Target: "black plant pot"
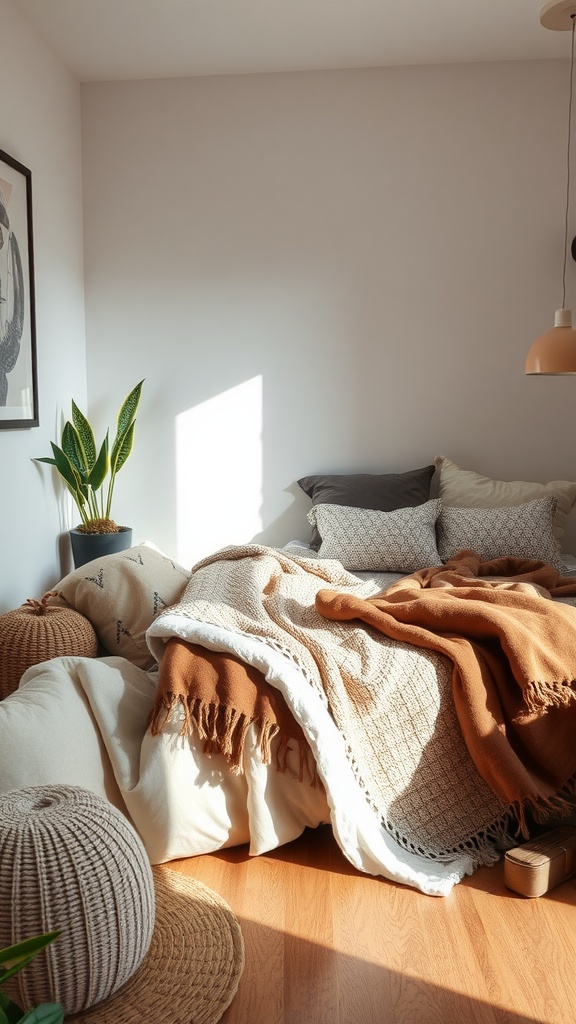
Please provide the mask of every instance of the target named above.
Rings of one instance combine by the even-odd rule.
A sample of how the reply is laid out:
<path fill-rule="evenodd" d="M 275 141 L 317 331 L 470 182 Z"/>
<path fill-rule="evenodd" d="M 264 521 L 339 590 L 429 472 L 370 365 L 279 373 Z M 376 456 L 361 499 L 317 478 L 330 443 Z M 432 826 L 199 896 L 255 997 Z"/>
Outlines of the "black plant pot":
<path fill-rule="evenodd" d="M 132 546 L 132 528 L 121 527 L 118 533 L 94 534 L 87 534 L 75 529 L 70 530 L 70 536 L 75 569 L 95 559 L 125 550 Z"/>

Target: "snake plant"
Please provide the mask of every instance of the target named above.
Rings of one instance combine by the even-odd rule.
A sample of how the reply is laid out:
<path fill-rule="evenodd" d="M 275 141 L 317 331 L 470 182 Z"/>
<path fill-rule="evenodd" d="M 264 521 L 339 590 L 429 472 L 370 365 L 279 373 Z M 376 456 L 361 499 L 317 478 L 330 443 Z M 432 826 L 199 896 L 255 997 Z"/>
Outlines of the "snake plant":
<path fill-rule="evenodd" d="M 72 400 L 72 420 L 66 422 L 62 431 L 61 446 L 51 442 L 53 457 L 38 458 L 32 461 L 43 462 L 56 468 L 76 503 L 81 519 L 78 529 L 86 533 L 116 533 L 120 529 L 111 518 L 111 508 L 116 476 L 129 457 L 133 445 L 135 420 L 144 381 L 140 381 L 127 396 L 118 413 L 116 435 L 110 450 L 108 430 L 99 450 L 97 448 L 92 427 L 77 405 Z"/>

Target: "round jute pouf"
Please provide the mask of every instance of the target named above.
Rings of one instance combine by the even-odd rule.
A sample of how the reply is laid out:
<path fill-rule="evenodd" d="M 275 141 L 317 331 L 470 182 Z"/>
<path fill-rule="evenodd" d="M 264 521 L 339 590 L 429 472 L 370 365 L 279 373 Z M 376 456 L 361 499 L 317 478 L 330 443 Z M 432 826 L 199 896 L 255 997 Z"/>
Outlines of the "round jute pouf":
<path fill-rule="evenodd" d="M 0 948 L 47 931 L 60 930 L 62 934 L 15 978 L 20 1005 L 25 1009 L 47 1001 L 61 1002 L 68 1014 L 81 1011 L 109 997 L 131 978 L 142 962 L 150 946 L 155 918 L 154 883 L 150 863 L 140 838 L 126 818 L 106 800 L 86 790 L 68 785 L 47 785 L 10 791 L 0 796 Z"/>
<path fill-rule="evenodd" d="M 50 604 L 50 599 L 58 595 L 56 591 L 50 591 L 39 601 L 30 598 L 21 607 L 0 615 L 0 699 L 5 698 L 17 688 L 22 675 L 30 667 L 52 658 L 69 655 L 75 656 L 96 657 L 98 649 L 97 635 L 90 621 L 76 610 Z"/>
<path fill-rule="evenodd" d="M 73 1018 L 74 1024 L 143 1024 L 148 1021 L 163 1024 L 216 1024 L 234 999 L 244 968 L 244 943 L 239 923 L 228 904 L 216 893 L 194 878 L 164 866 L 153 868 L 156 896 L 156 921 L 150 950 L 141 967 L 123 989 L 106 1002 Z"/>

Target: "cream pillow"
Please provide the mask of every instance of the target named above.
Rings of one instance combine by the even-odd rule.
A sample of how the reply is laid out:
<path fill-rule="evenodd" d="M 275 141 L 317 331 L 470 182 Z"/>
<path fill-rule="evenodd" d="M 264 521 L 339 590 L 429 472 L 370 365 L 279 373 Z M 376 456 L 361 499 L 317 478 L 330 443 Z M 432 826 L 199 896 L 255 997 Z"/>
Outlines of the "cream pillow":
<path fill-rule="evenodd" d="M 559 550 L 565 522 L 576 501 L 576 482 L 562 481 L 552 481 L 545 484 L 521 481 L 502 481 L 489 478 L 461 468 L 446 456 L 438 456 L 433 460 L 439 474 L 439 488 L 438 495 L 444 506 L 474 508 L 491 508 L 515 506 L 544 497 L 555 497 L 557 502 L 553 526 L 557 549 Z"/>
<path fill-rule="evenodd" d="M 188 571 L 155 548 L 144 543 L 119 553 L 93 560 L 69 574 L 54 588 L 60 592 L 66 603 L 87 617 L 93 625 L 100 642 L 109 654 L 122 656 L 142 669 L 149 669 L 156 663 L 146 643 L 146 631 L 156 616 L 168 606 L 178 601 L 191 575 Z"/>
<path fill-rule="evenodd" d="M 538 560 L 554 566 L 562 573 L 563 567 L 559 561 L 553 529 L 553 522 L 556 509 L 556 497 L 538 499 L 516 506 L 490 509 L 449 507 L 443 506 L 437 521 L 438 548 L 443 563 L 465 548 L 473 550 L 484 560 L 512 557 Z"/>
<path fill-rule="evenodd" d="M 436 521 L 442 503 L 435 498 L 415 507 L 402 508 L 387 512 L 330 504 L 320 504 L 313 507 L 308 514 L 308 519 L 312 526 L 317 528 L 322 539 L 318 553 L 320 557 L 337 559 L 348 571 L 382 571 L 410 573 L 422 568 L 440 564 L 441 560 L 436 544 Z"/>
<path fill-rule="evenodd" d="M 78 658 L 67 656 L 36 665 L 27 670 L 17 690 L 0 702 L 0 794 L 13 789 L 62 783 L 83 787 L 107 799 L 125 813 L 126 809 L 104 744 L 76 669 Z"/>

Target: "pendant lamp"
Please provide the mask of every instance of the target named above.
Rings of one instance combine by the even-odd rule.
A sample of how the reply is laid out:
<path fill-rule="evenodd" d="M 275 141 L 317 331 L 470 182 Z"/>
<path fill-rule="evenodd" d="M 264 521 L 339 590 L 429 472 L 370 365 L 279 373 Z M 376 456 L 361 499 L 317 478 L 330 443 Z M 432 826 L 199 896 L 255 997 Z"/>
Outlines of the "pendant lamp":
<path fill-rule="evenodd" d="M 525 374 L 544 374 L 549 375 L 576 374 L 576 332 L 573 328 L 571 310 L 565 308 L 570 194 L 570 165 L 571 131 L 575 53 L 576 15 L 576 0 L 552 0 L 540 11 L 540 22 L 546 28 L 558 31 L 570 31 L 572 36 L 568 114 L 567 151 L 567 175 L 566 188 L 562 306 L 555 314 L 554 327 L 536 340 L 528 352 L 525 365 Z M 571 248 L 574 256 L 574 242 Z"/>

